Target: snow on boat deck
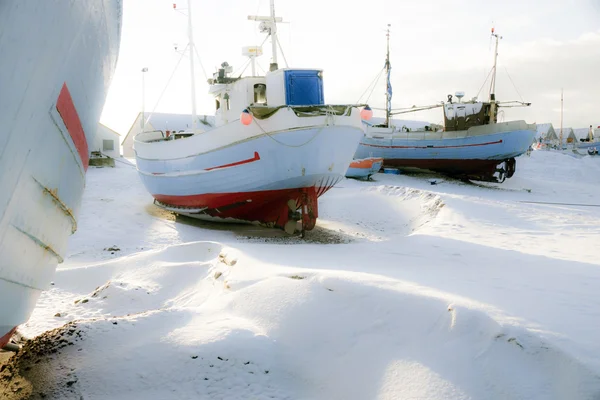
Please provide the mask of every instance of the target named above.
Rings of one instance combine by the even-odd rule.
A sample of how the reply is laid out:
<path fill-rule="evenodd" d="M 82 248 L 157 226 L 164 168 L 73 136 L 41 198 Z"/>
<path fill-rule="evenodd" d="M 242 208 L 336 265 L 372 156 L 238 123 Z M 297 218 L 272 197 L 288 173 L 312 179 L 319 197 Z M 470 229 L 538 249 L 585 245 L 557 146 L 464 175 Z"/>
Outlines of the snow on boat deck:
<path fill-rule="evenodd" d="M 592 398 L 600 396 L 600 296 L 600 273 L 597 241 L 600 233 L 600 207 L 521 203 L 525 201 L 593 204 L 600 203 L 600 158 L 575 158 L 548 152 L 533 152 L 531 157 L 519 157 L 516 175 L 502 185 L 471 186 L 437 176 L 433 186 L 426 177 L 376 174 L 373 182 L 344 181 L 321 198 L 318 228 L 304 241 L 255 226 L 215 225 L 183 219 L 158 211 L 140 183 L 134 168 L 90 169 L 78 231 L 71 239 L 69 257 L 56 274 L 55 285 L 44 293 L 29 323 L 20 329 L 26 335 L 59 341 L 66 329 L 44 333 L 72 321 L 81 335 L 77 341 L 56 351 L 38 351 L 29 364 L 20 362 L 21 373 L 33 383 L 29 390 L 61 398 L 118 399 L 248 398 L 307 399 L 361 399 Z M 35 379 L 52 370 L 56 379 Z"/>

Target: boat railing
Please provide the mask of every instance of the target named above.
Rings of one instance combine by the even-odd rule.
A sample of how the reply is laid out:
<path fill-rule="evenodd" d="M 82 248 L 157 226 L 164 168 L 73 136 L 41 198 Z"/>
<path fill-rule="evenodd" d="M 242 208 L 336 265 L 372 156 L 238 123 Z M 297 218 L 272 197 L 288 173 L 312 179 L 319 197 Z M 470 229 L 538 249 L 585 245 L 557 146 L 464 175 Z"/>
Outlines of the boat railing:
<path fill-rule="evenodd" d="M 154 130 L 152 131 L 147 131 L 139 133 L 135 136 L 134 140 L 140 142 L 149 143 L 167 141 L 181 139 L 189 137 L 195 134 L 192 132 L 182 130 L 178 132 L 169 130 L 165 131 L 159 130 Z"/>

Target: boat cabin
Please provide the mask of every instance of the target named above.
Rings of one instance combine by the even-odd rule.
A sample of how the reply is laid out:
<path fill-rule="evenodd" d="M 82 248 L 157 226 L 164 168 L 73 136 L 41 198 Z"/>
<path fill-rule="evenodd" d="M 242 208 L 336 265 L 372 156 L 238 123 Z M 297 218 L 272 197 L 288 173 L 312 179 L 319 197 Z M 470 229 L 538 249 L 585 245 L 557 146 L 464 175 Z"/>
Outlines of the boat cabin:
<path fill-rule="evenodd" d="M 264 76 L 252 76 L 237 78 L 232 78 L 227 75 L 232 71 L 227 63 L 222 63 L 223 68 L 219 69 L 209 81 L 210 86 L 209 93 L 215 97 L 215 118 L 216 126 L 220 126 L 239 119 L 241 112 L 248 107 L 266 107 L 273 108 L 283 106 L 303 106 L 324 105 L 322 70 L 310 69 L 292 69 L 284 68 L 269 72 Z"/>
<path fill-rule="evenodd" d="M 480 102 L 454 103 L 450 102 L 444 104 L 444 115 L 445 131 L 459 131 L 466 130 L 472 127 L 490 124 L 490 118 L 491 104 L 486 102 Z"/>

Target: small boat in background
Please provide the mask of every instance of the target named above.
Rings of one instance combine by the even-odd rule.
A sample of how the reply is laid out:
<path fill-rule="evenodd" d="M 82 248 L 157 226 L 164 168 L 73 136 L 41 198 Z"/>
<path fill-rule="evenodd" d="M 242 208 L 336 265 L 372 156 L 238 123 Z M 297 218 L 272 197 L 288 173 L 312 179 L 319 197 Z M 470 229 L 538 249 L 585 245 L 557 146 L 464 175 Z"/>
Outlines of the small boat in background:
<path fill-rule="evenodd" d="M 380 171 L 383 164 L 383 158 L 369 157 L 369 158 L 354 160 L 350 164 L 350 165 L 346 173 L 346 177 L 351 178 L 364 178 L 368 179 L 374 174 Z"/>
<path fill-rule="evenodd" d="M 384 167 L 395 167 L 403 169 L 421 169 L 430 170 L 462 178 L 485 181 L 502 182 L 513 175 L 516 169 L 516 157 L 527 152 L 534 139 L 536 128 L 536 124 L 528 124 L 524 121 L 497 122 L 498 107 L 530 106 L 530 103 L 516 102 L 498 103 L 495 98 L 496 62 L 495 57 L 490 90 L 490 98 L 488 102 L 474 100 L 462 102 L 463 92 L 456 92 L 457 102 L 453 101 L 453 96 L 448 94 L 448 101 L 428 106 L 418 107 L 392 112 L 391 104 L 392 90 L 390 82 L 389 33 L 388 29 L 388 48 L 385 69 L 387 73 L 386 108 L 386 123 L 374 125 L 365 121 L 365 134 L 356 151 L 355 158 L 359 159 L 371 156 L 384 158 Z M 444 111 L 444 127 L 432 125 L 416 130 L 400 129 L 393 124 L 392 115 L 431 109 L 441 107 Z M 499 36 L 492 31 L 492 36 L 496 38 L 496 56 Z"/>
<path fill-rule="evenodd" d="M 318 217 L 318 198 L 343 178 L 360 139 L 363 135 L 360 105 L 324 105 L 322 70 L 278 68 L 276 24 L 282 20 L 274 15 L 274 0 L 271 0 L 271 16 L 248 18 L 260 22 L 261 31 L 271 36 L 273 61 L 268 72 L 263 77 L 255 74 L 254 59 L 262 53 L 262 47 L 246 47 L 244 53 L 251 59 L 252 75 L 231 77 L 232 66 L 224 62 L 209 82 L 216 106 L 215 125 L 200 133 L 195 130 L 194 91 L 192 83 L 193 130 L 189 132 L 165 133 L 161 131 L 143 132 L 134 137 L 134 146 L 138 169 L 142 181 L 155 200 L 156 205 L 172 212 L 205 220 L 258 223 L 266 226 L 280 228 L 291 234 L 297 231 L 304 232 L 314 228 Z M 191 68 L 193 77 L 194 46 L 189 23 Z"/>
<path fill-rule="evenodd" d="M 0 48 L 2 52 L 0 63 L 0 119 L 2 126 L 0 133 L 0 348 L 6 345 L 17 326 L 28 320 L 42 291 L 49 287 L 57 266 L 66 257 L 68 237 L 76 231 L 89 157 L 89 144 L 93 143 L 106 96 L 116 64 L 120 45 L 122 10 L 122 0 L 46 1 L 27 0 L 0 2 Z"/>

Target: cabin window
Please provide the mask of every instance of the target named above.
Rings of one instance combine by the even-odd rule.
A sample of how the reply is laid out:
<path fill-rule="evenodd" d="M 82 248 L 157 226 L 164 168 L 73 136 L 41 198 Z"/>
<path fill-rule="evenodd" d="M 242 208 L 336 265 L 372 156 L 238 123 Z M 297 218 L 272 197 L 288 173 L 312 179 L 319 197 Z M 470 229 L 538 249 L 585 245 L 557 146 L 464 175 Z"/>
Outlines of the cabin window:
<path fill-rule="evenodd" d="M 218 98 L 216 100 L 216 110 L 219 110 L 220 108 L 220 102 Z"/>
<path fill-rule="evenodd" d="M 254 104 L 265 104 L 267 103 L 266 92 L 266 85 L 264 84 L 255 84 L 254 87 Z"/>
<path fill-rule="evenodd" d="M 103 151 L 113 151 L 114 149 L 114 141 L 112 140 L 103 140 Z"/>
<path fill-rule="evenodd" d="M 225 93 L 225 96 L 224 94 L 223 98 L 225 101 L 225 108 L 227 111 L 230 110 L 230 98 L 228 94 L 229 93 Z"/>

